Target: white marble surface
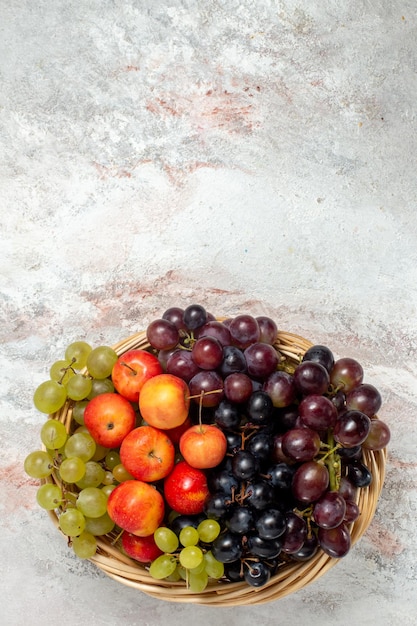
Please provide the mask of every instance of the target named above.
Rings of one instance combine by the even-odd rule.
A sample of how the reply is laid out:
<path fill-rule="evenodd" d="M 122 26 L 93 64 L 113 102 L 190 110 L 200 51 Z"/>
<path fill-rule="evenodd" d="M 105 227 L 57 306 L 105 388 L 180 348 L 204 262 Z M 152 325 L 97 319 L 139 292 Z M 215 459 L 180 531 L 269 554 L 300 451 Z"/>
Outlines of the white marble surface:
<path fill-rule="evenodd" d="M 271 624 L 410 626 L 417 623 L 416 536 L 417 283 L 416 170 L 417 135 L 416 112 L 417 33 L 415 1 L 263 0 L 19 0 L 12 2 L 0 2 L 0 180 L 1 192 L 0 359 L 3 375 L 0 403 L 0 491 L 1 623 L 12 626 L 89 624 L 139 626 L 227 623 L 231 625 Z M 91 565 L 75 558 L 35 502 L 36 485 L 22 473 L 23 458 L 38 445 L 38 432 L 44 418 L 32 408 L 32 391 L 45 377 L 49 365 L 73 339 L 85 338 L 94 344 L 114 342 L 138 330 L 170 305 L 182 306 L 199 301 L 217 315 L 245 312 L 273 314 L 280 327 L 329 345 L 338 356 L 353 356 L 363 363 L 367 380 L 380 388 L 385 402 L 380 414 L 392 428 L 386 483 L 374 521 L 360 543 L 326 576 L 297 594 L 261 607 L 218 609 L 161 602 L 106 578 Z"/>

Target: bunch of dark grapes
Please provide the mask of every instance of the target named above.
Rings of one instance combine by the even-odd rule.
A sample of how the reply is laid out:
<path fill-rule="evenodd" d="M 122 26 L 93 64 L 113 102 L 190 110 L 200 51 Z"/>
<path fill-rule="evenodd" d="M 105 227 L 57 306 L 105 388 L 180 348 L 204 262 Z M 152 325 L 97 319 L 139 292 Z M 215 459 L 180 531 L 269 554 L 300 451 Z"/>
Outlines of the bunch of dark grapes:
<path fill-rule="evenodd" d="M 363 367 L 353 358 L 336 359 L 328 347 L 321 345 L 312 346 L 295 365 L 276 349 L 278 331 L 276 323 L 267 316 L 239 315 L 219 322 L 200 305 L 194 304 L 184 309 L 172 307 L 147 327 L 147 338 L 166 371 L 187 381 L 192 400 L 191 418 L 215 424 L 224 432 L 228 443 L 227 454 L 220 465 L 206 471 L 210 495 L 205 506 L 205 515 L 218 521 L 222 530 L 211 546 L 214 557 L 224 564 L 226 581 L 244 581 L 253 586 L 263 586 L 284 562 L 308 560 L 320 550 L 332 557 L 342 558 L 351 547 L 350 524 L 361 515 L 357 504 L 357 490 L 371 485 L 372 475 L 363 460 L 363 450 L 382 450 L 390 440 L 389 427 L 376 416 L 382 404 L 377 388 L 363 382 Z"/>

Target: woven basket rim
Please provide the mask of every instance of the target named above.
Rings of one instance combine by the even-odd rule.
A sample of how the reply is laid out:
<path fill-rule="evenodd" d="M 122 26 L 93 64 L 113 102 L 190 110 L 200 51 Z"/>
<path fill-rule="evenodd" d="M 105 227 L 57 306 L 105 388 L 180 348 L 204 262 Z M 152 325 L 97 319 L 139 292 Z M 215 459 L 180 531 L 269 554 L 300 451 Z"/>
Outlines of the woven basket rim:
<path fill-rule="evenodd" d="M 152 579 L 145 566 L 123 554 L 114 543 L 114 537 L 111 532 L 108 536 L 98 537 L 98 551 L 90 560 L 97 568 L 116 581 L 158 599 L 170 602 L 196 604 L 221 607 L 262 604 L 280 599 L 301 589 L 318 579 L 338 563 L 340 559 L 330 557 L 320 550 L 313 558 L 305 562 L 291 562 L 282 566 L 265 586 L 258 588 L 252 587 L 245 582 L 231 583 L 218 582 L 209 584 L 202 593 L 194 593 L 189 591 L 183 582 L 173 583 Z M 358 519 L 350 525 L 352 548 L 367 530 L 375 514 L 385 477 L 387 449 L 378 451 L 363 450 L 365 463 L 371 472 L 373 479 L 369 487 L 358 489 L 357 500 L 361 513 Z M 303 355 L 313 343 L 300 335 L 284 331 L 278 331 L 277 339 L 274 345 L 282 355 L 292 363 L 300 362 Z M 131 335 L 113 346 L 118 356 L 131 349 L 150 349 L 145 330 Z M 72 403 L 68 402 L 53 417 L 64 423 L 69 433 L 72 426 Z M 50 519 L 61 534 L 57 511 L 48 511 Z M 44 481 L 60 483 L 53 473 Z"/>

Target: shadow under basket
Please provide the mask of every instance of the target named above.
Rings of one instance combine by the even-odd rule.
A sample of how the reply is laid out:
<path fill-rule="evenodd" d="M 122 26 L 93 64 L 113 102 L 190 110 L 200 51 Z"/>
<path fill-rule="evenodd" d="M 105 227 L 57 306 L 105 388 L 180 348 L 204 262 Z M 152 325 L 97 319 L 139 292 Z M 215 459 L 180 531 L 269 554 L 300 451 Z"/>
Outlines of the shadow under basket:
<path fill-rule="evenodd" d="M 98 538 L 98 551 L 90 560 L 108 576 L 119 582 L 160 600 L 223 607 L 262 604 L 280 599 L 301 589 L 315 581 L 337 564 L 340 559 L 332 558 L 320 550 L 310 560 L 303 562 L 289 562 L 282 565 L 268 583 L 259 588 L 255 588 L 244 582 L 233 583 L 221 581 L 210 583 L 203 592 L 194 593 L 187 589 L 184 581 L 174 583 L 152 578 L 144 565 L 131 559 L 121 552 L 115 533 Z M 358 489 L 357 502 L 361 513 L 358 519 L 350 525 L 352 546 L 364 535 L 373 519 L 384 482 L 387 452 L 385 448 L 380 451 L 363 450 L 363 461 L 372 474 L 372 481 L 369 487 Z M 275 346 L 286 359 L 289 364 L 297 365 L 306 351 L 313 344 L 302 337 L 294 334 L 279 331 Z M 120 355 L 131 349 L 146 349 L 150 348 L 145 332 L 140 332 L 116 344 L 113 349 Z M 72 422 L 72 412 L 71 403 L 67 403 L 54 417 L 65 424 L 68 432 L 80 425 Z M 59 529 L 59 520 L 56 511 L 48 511 L 55 526 Z M 47 481 L 58 483 L 54 473 Z"/>

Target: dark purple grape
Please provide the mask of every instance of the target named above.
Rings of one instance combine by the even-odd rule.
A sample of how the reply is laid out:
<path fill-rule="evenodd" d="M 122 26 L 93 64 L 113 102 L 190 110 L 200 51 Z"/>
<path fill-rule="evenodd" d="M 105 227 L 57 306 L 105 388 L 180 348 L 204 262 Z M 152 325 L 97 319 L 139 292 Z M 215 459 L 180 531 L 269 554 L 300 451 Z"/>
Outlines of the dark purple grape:
<path fill-rule="evenodd" d="M 229 531 L 220 534 L 212 543 L 211 550 L 214 557 L 219 561 L 223 563 L 230 563 L 241 558 L 243 551 L 241 537 Z"/>
<path fill-rule="evenodd" d="M 282 551 L 286 554 L 291 554 L 300 550 L 304 543 L 307 537 L 307 525 L 304 519 L 295 513 L 293 512 L 288 512 L 285 517 L 286 521 L 286 530 L 280 538 Z"/>
<path fill-rule="evenodd" d="M 335 361 L 334 356 L 330 349 L 326 346 L 317 344 L 313 346 L 307 350 L 303 357 L 303 361 L 309 361 L 318 363 L 321 365 L 330 373 L 334 365 Z"/>
<path fill-rule="evenodd" d="M 229 329 L 233 344 L 239 348 L 244 350 L 246 348 L 250 345 L 258 341 L 260 336 L 260 330 L 257 321 L 253 316 L 246 314 L 236 316 L 232 319 L 229 325 Z"/>
<path fill-rule="evenodd" d="M 239 432 L 231 431 L 224 431 L 227 443 L 227 448 L 228 452 L 234 454 L 241 449 L 242 445 L 242 436 Z M 232 472 L 233 460 L 233 456 L 230 462 L 231 470 Z"/>
<path fill-rule="evenodd" d="M 364 413 L 370 417 L 372 417 L 377 414 L 382 404 L 382 398 L 378 390 L 371 384 L 362 383 L 349 392 L 346 397 L 346 407 L 350 410 L 358 410 Z"/>
<path fill-rule="evenodd" d="M 178 348 L 175 347 L 169 350 L 160 350 L 158 353 L 158 357 L 157 357 L 164 371 L 166 372 L 167 364 L 168 360 L 174 353 L 178 351 Z"/>
<path fill-rule="evenodd" d="M 295 427 L 297 420 L 299 416 L 298 405 L 289 405 L 289 406 L 273 410 L 273 419 L 277 432 L 284 432 L 291 429 Z"/>
<path fill-rule="evenodd" d="M 178 330 L 188 330 L 183 320 L 184 310 L 179 307 L 170 307 L 162 314 L 162 319 L 167 320 L 174 324 Z"/>
<path fill-rule="evenodd" d="M 348 357 L 344 357 L 336 361 L 330 375 L 330 382 L 335 389 L 342 389 L 346 395 L 347 393 L 362 383 L 364 374 L 362 366 L 354 359 Z"/>
<path fill-rule="evenodd" d="M 341 447 L 336 450 L 336 453 L 340 456 L 342 460 L 348 461 L 350 459 L 359 459 L 359 461 L 362 457 L 362 447 L 363 446 L 360 445 L 349 448 L 347 448 Z"/>
<path fill-rule="evenodd" d="M 268 508 L 274 500 L 275 495 L 273 485 L 265 480 L 259 478 L 256 482 L 252 482 L 246 487 L 245 494 L 245 503 L 259 511 Z"/>
<path fill-rule="evenodd" d="M 360 510 L 359 507 L 355 501 L 350 500 L 346 500 L 346 510 L 344 520 L 347 523 L 351 523 L 355 521 L 359 518 L 360 514 Z"/>
<path fill-rule="evenodd" d="M 183 349 L 177 349 L 168 357 L 166 365 L 166 372 L 183 379 L 187 384 L 200 370 L 192 358 L 191 352 Z"/>
<path fill-rule="evenodd" d="M 271 456 L 271 461 L 274 463 L 285 463 L 290 465 L 296 462 L 293 459 L 284 454 L 282 447 L 282 443 L 284 434 L 276 434 L 273 439 L 273 444 Z"/>
<path fill-rule="evenodd" d="M 224 564 L 224 570 L 225 578 L 231 582 L 240 582 L 244 580 L 244 564 L 240 559 L 233 562 Z"/>
<path fill-rule="evenodd" d="M 303 562 L 307 561 L 313 557 L 317 552 L 319 548 L 318 540 L 316 535 L 313 532 L 304 542 L 301 548 L 295 552 L 291 553 L 291 558 L 297 561 Z"/>
<path fill-rule="evenodd" d="M 326 397 L 322 395 L 313 394 L 307 396 L 300 402 L 299 409 L 299 414 L 302 422 L 306 426 L 317 431 L 324 431 L 334 426 L 337 418 L 337 410 L 333 403 Z"/>
<path fill-rule="evenodd" d="M 192 527 L 196 528 L 203 519 L 205 519 L 204 515 L 177 515 L 170 524 L 171 531 L 172 529 L 175 534 L 179 535 L 181 530 L 186 527 Z"/>
<path fill-rule="evenodd" d="M 296 389 L 293 376 L 283 371 L 275 371 L 266 380 L 263 386 L 263 390 L 270 396 L 274 407 L 281 408 L 294 404 L 297 396 Z"/>
<path fill-rule="evenodd" d="M 225 519 L 225 524 L 228 529 L 232 532 L 241 535 L 245 535 L 251 530 L 253 523 L 254 515 L 252 510 L 249 506 L 234 505 L 228 513 Z"/>
<path fill-rule="evenodd" d="M 258 588 L 263 586 L 269 581 L 271 576 L 271 572 L 267 565 L 261 561 L 256 562 L 250 561 L 245 563 L 244 578 L 247 584 L 253 587 Z"/>
<path fill-rule="evenodd" d="M 296 367 L 294 374 L 294 383 L 299 393 L 305 396 L 315 394 L 320 395 L 325 393 L 328 389 L 330 381 L 329 373 L 324 366 L 313 361 L 305 361 Z"/>
<path fill-rule="evenodd" d="M 231 501 L 231 495 L 222 491 L 216 493 L 212 495 L 205 501 L 204 508 L 204 512 L 207 518 L 218 520 L 222 520 L 226 515 L 230 507 Z"/>
<path fill-rule="evenodd" d="M 207 321 L 207 312 L 203 306 L 196 304 L 192 304 L 187 307 L 184 311 L 183 316 L 183 321 L 187 329 L 194 330 L 204 325 Z"/>
<path fill-rule="evenodd" d="M 324 465 L 314 461 L 307 461 L 298 467 L 294 475 L 292 485 L 292 490 L 295 498 L 301 502 L 307 503 L 311 503 L 319 499 L 329 485 L 329 474 L 327 469 Z"/>
<path fill-rule="evenodd" d="M 258 425 L 263 425 L 269 422 L 273 413 L 273 405 L 270 396 L 265 391 L 259 390 L 252 393 L 246 405 L 246 413 L 249 422 Z"/>
<path fill-rule="evenodd" d="M 240 480 L 252 480 L 256 475 L 259 470 L 259 462 L 254 455 L 250 452 L 246 450 L 241 449 L 236 452 L 232 459 L 232 472 L 234 476 Z"/>
<path fill-rule="evenodd" d="M 222 400 L 215 410 L 214 415 L 214 420 L 217 425 L 221 428 L 227 430 L 232 430 L 238 428 L 240 424 L 241 420 L 241 413 L 236 405 L 226 400 Z"/>
<path fill-rule="evenodd" d="M 346 525 L 343 523 L 332 529 L 328 529 L 318 528 L 318 539 L 321 549 L 328 555 L 333 558 L 340 558 L 344 556 L 349 552 L 351 545 L 351 537 L 348 529 Z"/>
<path fill-rule="evenodd" d="M 263 559 L 272 559 L 277 557 L 281 552 L 281 543 L 279 539 L 264 539 L 255 534 L 250 534 L 247 538 L 247 549 L 250 554 L 256 557 Z"/>
<path fill-rule="evenodd" d="M 271 317 L 267 316 L 258 316 L 255 318 L 258 324 L 260 332 L 260 336 L 259 341 L 268 344 L 273 344 L 277 341 L 278 330 L 277 325 Z"/>
<path fill-rule="evenodd" d="M 335 441 L 348 448 L 360 445 L 364 442 L 370 432 L 371 422 L 370 418 L 362 412 L 354 410 L 350 410 L 339 416 L 335 424 L 333 431 Z"/>
<path fill-rule="evenodd" d="M 197 340 L 192 348 L 191 355 L 194 362 L 200 369 L 209 370 L 214 370 L 219 367 L 223 359 L 223 349 L 219 341 L 213 337 L 203 337 Z"/>
<path fill-rule="evenodd" d="M 370 471 L 361 461 L 357 460 L 352 460 L 347 466 L 347 476 L 351 483 L 358 488 L 363 488 L 367 487 L 371 484 L 372 480 L 372 475 Z"/>
<path fill-rule="evenodd" d="M 387 446 L 390 440 L 391 436 L 390 429 L 386 423 L 378 419 L 371 419 L 370 430 L 365 440 L 362 444 L 363 448 L 375 451 L 377 450 L 381 450 Z"/>
<path fill-rule="evenodd" d="M 278 355 L 276 350 L 272 345 L 259 342 L 253 343 L 244 350 L 244 354 L 247 365 L 247 370 L 250 377 L 262 380 L 266 379 L 270 374 L 276 370 L 278 363 Z"/>
<path fill-rule="evenodd" d="M 333 395 L 329 398 L 335 407 L 338 413 L 340 414 L 346 410 L 346 397 L 345 393 L 341 390 L 339 390 L 332 394 Z"/>
<path fill-rule="evenodd" d="M 347 476 L 342 476 L 340 480 L 339 488 L 338 492 L 342 495 L 345 500 L 355 500 L 357 489 L 357 487 L 349 480 Z"/>
<path fill-rule="evenodd" d="M 193 398 L 193 399 L 196 404 L 201 404 L 205 407 L 214 407 L 218 405 L 224 397 L 223 386 L 223 380 L 219 374 L 214 371 L 207 370 L 205 371 L 201 371 L 191 378 L 188 384 L 191 396 L 198 396 Z"/>
<path fill-rule="evenodd" d="M 247 374 L 243 373 L 236 373 L 229 374 L 224 380 L 224 393 L 227 399 L 231 402 L 242 404 L 248 401 L 253 391 L 251 380 Z"/>
<path fill-rule="evenodd" d="M 148 326 L 146 332 L 147 339 L 150 345 L 157 350 L 169 350 L 177 346 L 180 338 L 178 329 L 173 323 L 165 319 L 155 319 Z"/>
<path fill-rule="evenodd" d="M 257 518 L 254 525 L 256 532 L 260 538 L 267 540 L 276 539 L 285 533 L 287 526 L 285 516 L 279 509 L 268 508 L 261 513 Z"/>
<path fill-rule="evenodd" d="M 230 332 L 226 325 L 221 322 L 217 321 L 209 321 L 197 330 L 197 337 L 201 338 L 209 336 L 215 338 L 223 347 L 231 345 L 231 337 Z"/>
<path fill-rule="evenodd" d="M 231 472 L 226 469 L 215 469 L 208 472 L 207 475 L 207 485 L 209 489 L 210 493 L 214 493 L 223 492 L 230 495 L 233 489 L 237 490 L 239 488 L 240 484 L 237 478 L 232 475 Z"/>
<path fill-rule="evenodd" d="M 237 372 L 247 373 L 247 366 L 243 351 L 235 346 L 223 346 L 223 360 L 221 364 L 218 369 L 219 373 L 224 377 L 228 375 Z"/>
<path fill-rule="evenodd" d="M 269 479 L 276 491 L 290 491 L 291 489 L 293 477 L 295 472 L 295 466 L 290 466 L 286 463 L 279 463 L 270 467 L 267 472 Z"/>
<path fill-rule="evenodd" d="M 332 490 L 322 495 L 315 503 L 313 507 L 313 518 L 318 527 L 330 529 L 337 527 L 343 522 L 346 511 L 346 502 L 341 494 Z"/>
<path fill-rule="evenodd" d="M 295 428 L 288 431 L 282 436 L 282 449 L 284 454 L 295 461 L 302 462 L 311 460 L 319 453 L 321 442 L 318 432 L 306 427 L 302 427 L 300 428 Z"/>
<path fill-rule="evenodd" d="M 273 441 L 268 430 L 261 430 L 256 433 L 246 440 L 245 447 L 248 451 L 252 453 L 258 460 L 261 465 L 269 461 L 272 448 L 273 444 Z"/>

